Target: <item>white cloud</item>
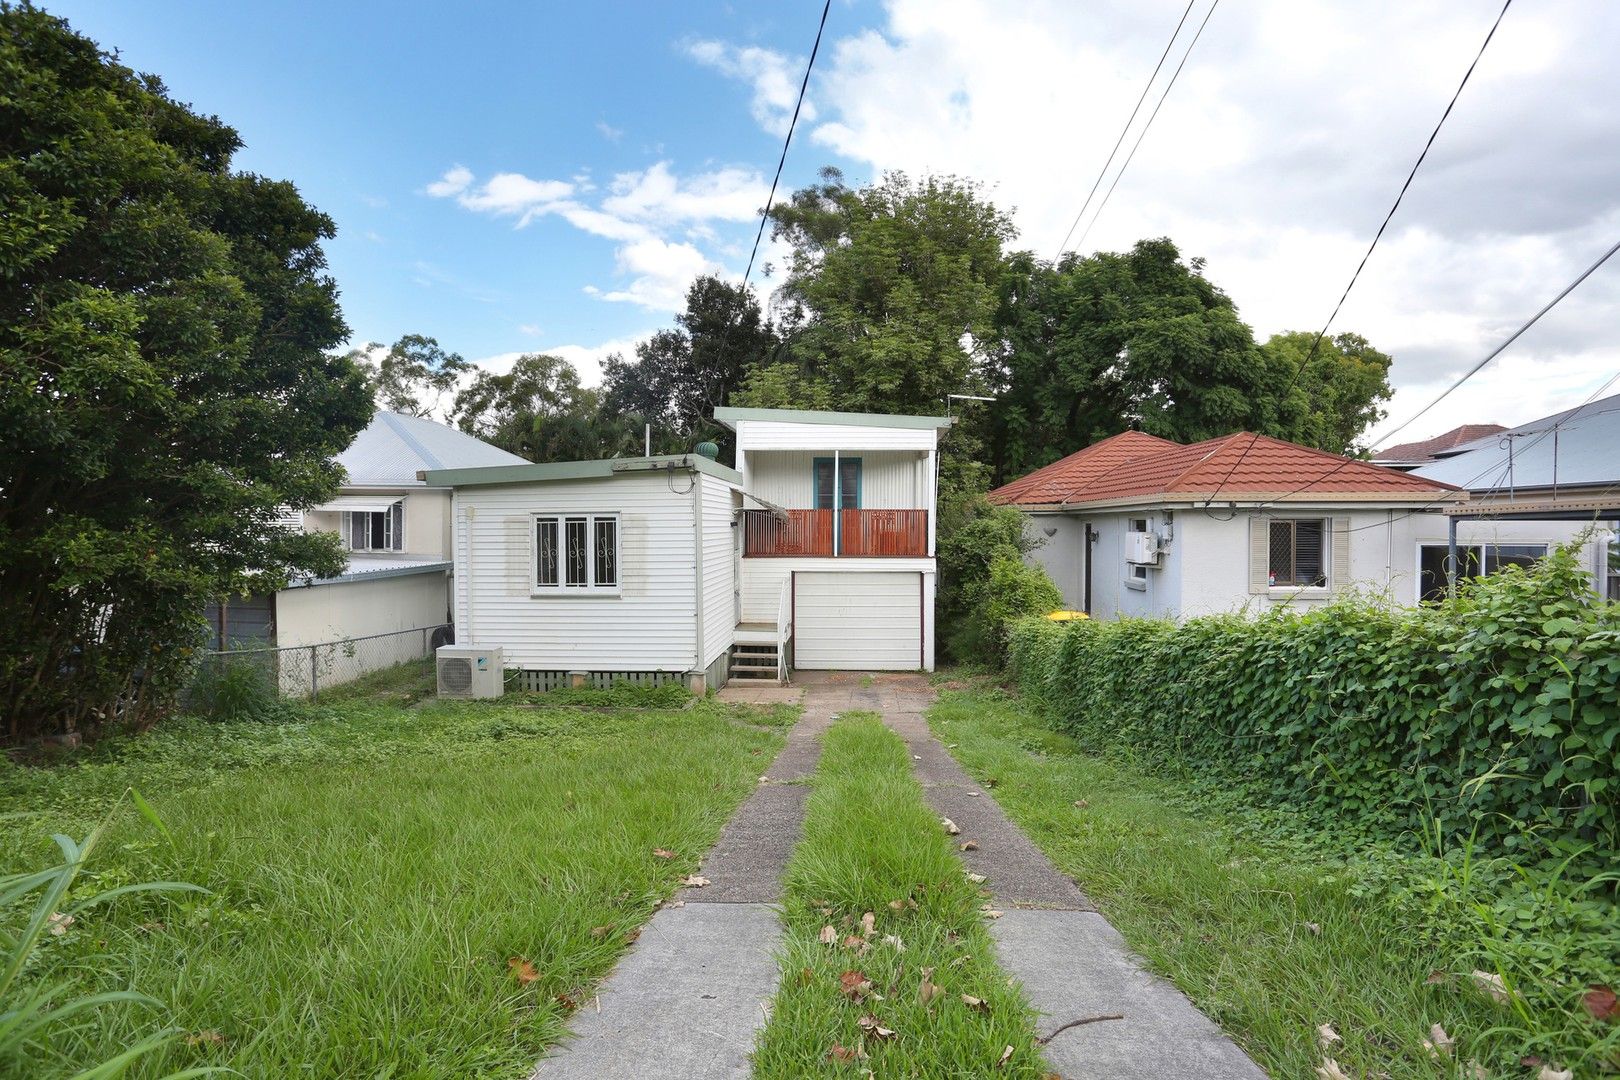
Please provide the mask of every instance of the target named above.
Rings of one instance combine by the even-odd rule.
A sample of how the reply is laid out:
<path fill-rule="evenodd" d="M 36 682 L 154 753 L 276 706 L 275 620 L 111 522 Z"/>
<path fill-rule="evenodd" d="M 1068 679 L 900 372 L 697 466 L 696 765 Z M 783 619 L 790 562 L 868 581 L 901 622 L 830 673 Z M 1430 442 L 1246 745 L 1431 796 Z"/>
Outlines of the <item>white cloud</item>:
<path fill-rule="evenodd" d="M 1142 237 L 1170 235 L 1186 255 L 1207 257 L 1209 277 L 1229 292 L 1261 337 L 1283 329 L 1317 330 L 1328 315 L 1500 6 L 1490 0 L 1415 0 L 1402 4 L 1349 6 L 1329 0 L 1258 0 L 1220 7 L 1085 247 L 1120 251 Z M 1392 421 L 1404 419 L 1573 279 L 1620 231 L 1620 112 L 1591 105 L 1613 96 L 1612 56 L 1620 45 L 1620 15 L 1579 0 L 1511 9 L 1337 322 L 1395 356 Z M 824 43 L 811 89 L 818 110 L 796 157 L 803 166 L 818 147 L 870 169 L 959 174 L 983 180 L 997 204 L 1012 210 L 1024 245 L 1045 258 L 1054 255 L 1180 13 L 1180 3 L 1082 5 L 1041 0 L 1014 7 L 988 0 L 888 0 L 882 26 Z M 1620 266 L 1604 269 L 1477 379 L 1399 436 L 1417 439 L 1470 419 L 1514 424 L 1575 403 L 1620 365 L 1608 342 L 1620 317 Z M 797 91 L 800 61 L 761 49 L 705 40 L 686 46 L 694 60 L 742 82 L 760 127 L 780 135 Z"/>
<path fill-rule="evenodd" d="M 617 144 L 621 141 L 625 133 L 623 129 L 611 125 L 604 121 L 598 121 L 595 126 L 599 134 L 608 142 Z"/>
<path fill-rule="evenodd" d="M 619 217 L 669 224 L 692 221 L 748 221 L 758 217 L 768 192 L 763 177 L 756 171 L 731 168 L 695 175 L 685 180 L 675 177 L 668 161 L 659 161 L 645 171 L 620 173 L 613 181 L 611 195 L 601 204 L 604 210 Z"/>
<path fill-rule="evenodd" d="M 724 267 L 706 256 L 692 244 L 670 242 L 656 238 L 648 238 L 624 246 L 616 253 L 620 272 L 631 277 L 631 284 L 625 289 L 601 292 L 601 299 L 629 302 L 654 310 L 679 311 L 683 309 L 686 290 L 695 278 L 704 273 L 724 273 Z"/>
<path fill-rule="evenodd" d="M 475 366 L 495 374 L 505 374 L 522 355 L 537 353 L 558 356 L 574 367 L 584 386 L 592 387 L 601 384 L 603 362 L 615 353 L 630 358 L 638 344 L 650 337 L 655 331 L 647 330 L 639 333 L 618 337 L 592 345 L 572 343 L 556 344 L 538 348 L 504 352 L 473 360 Z"/>
<path fill-rule="evenodd" d="M 445 172 L 440 179 L 427 185 L 426 193 L 435 197 L 448 197 L 457 195 L 465 191 L 474 178 L 474 174 L 464 166 L 457 164 Z"/>

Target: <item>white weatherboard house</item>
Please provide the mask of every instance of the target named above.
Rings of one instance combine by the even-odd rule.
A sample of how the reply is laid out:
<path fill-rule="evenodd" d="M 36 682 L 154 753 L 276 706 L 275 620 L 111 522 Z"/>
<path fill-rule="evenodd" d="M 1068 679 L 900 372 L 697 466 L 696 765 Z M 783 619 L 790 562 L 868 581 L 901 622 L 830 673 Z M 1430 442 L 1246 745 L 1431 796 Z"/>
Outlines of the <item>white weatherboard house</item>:
<path fill-rule="evenodd" d="M 1373 592 L 1404 604 L 1443 595 L 1448 541 L 1448 513 L 1471 499 L 1467 491 L 1427 476 L 1398 471 L 1243 431 L 1187 446 L 1135 431 L 1101 441 L 990 493 L 992 501 L 1024 510 L 1043 545 L 1029 556 L 1051 574 L 1067 605 L 1104 619 L 1126 616 L 1189 617 L 1263 606 L 1321 604 L 1348 590 Z M 1578 523 L 1471 520 L 1460 527 L 1461 544 L 1484 553 L 1483 570 L 1529 562 L 1581 533 Z"/>
<path fill-rule="evenodd" d="M 736 470 L 697 454 L 423 472 L 426 483 L 454 488 L 454 618 L 457 642 L 502 649 L 504 663 L 522 685 L 544 690 L 567 682 L 682 679 L 695 688 L 720 685 L 735 674 L 784 679 L 789 668 L 917 670 L 933 667 L 934 528 L 938 433 L 948 418 L 723 408 L 714 417 L 736 432 Z"/>

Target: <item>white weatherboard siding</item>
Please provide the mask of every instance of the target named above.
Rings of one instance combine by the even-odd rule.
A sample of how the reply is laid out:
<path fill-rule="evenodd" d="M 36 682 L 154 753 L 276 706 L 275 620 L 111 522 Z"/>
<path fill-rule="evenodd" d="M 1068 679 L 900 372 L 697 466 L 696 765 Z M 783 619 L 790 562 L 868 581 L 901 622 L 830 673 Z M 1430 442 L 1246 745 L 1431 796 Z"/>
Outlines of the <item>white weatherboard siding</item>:
<path fill-rule="evenodd" d="M 927 606 L 926 583 L 920 573 L 882 571 L 878 572 L 800 572 L 794 578 L 795 643 L 794 666 L 807 669 L 910 670 L 927 666 L 924 650 L 924 612 Z"/>
<path fill-rule="evenodd" d="M 536 670 L 639 671 L 688 672 L 697 658 L 693 475 L 660 472 L 500 487 L 458 488 L 456 504 L 456 630 L 458 643 L 504 646 L 509 667 Z M 531 595 L 534 572 L 531 515 L 537 513 L 616 513 L 619 517 L 621 592 L 617 595 Z"/>
<path fill-rule="evenodd" d="M 888 427 L 750 420 L 736 422 L 738 451 L 777 450 L 857 451 L 862 450 L 933 450 L 936 445 L 936 428 Z"/>
<path fill-rule="evenodd" d="M 781 586 L 795 573 L 813 572 L 862 574 L 878 572 L 903 572 L 914 576 L 921 573 L 933 576 L 935 572 L 934 560 L 923 558 L 873 558 L 755 557 L 742 559 L 741 596 L 744 622 L 775 622 Z"/>
<path fill-rule="evenodd" d="M 864 509 L 925 509 L 929 506 L 925 454 L 918 451 L 862 451 L 840 448 L 840 458 L 861 458 L 860 507 Z M 747 457 L 747 491 L 787 509 L 815 509 L 813 463 L 818 458 L 832 458 L 832 451 L 762 451 Z"/>
<path fill-rule="evenodd" d="M 737 618 L 735 547 L 739 530 L 734 528 L 736 497 L 734 487 L 715 477 L 700 474 L 702 518 L 704 625 L 703 655 L 699 667 L 706 667 L 731 647 Z"/>

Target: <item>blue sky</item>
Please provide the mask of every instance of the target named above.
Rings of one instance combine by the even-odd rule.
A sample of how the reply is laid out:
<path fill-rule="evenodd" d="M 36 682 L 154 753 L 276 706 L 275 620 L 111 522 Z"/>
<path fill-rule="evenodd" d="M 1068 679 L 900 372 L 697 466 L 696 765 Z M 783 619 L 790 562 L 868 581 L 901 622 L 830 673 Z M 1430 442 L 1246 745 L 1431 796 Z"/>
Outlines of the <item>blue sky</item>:
<path fill-rule="evenodd" d="M 700 271 L 740 274 L 821 6 L 818 2 L 568 4 L 275 4 L 43 0 L 132 66 L 162 75 L 177 97 L 236 126 L 247 142 L 238 166 L 294 181 L 341 229 L 328 251 L 356 343 L 421 332 L 496 370 L 524 350 L 560 353 L 594 382 L 600 357 L 669 324 L 686 284 Z M 1499 8 L 1501 0 L 1250 0 L 1221 4 L 1083 250 L 1121 250 L 1142 237 L 1169 236 L 1231 295 L 1257 334 L 1320 328 Z M 1511 10 L 1333 329 L 1358 331 L 1395 358 L 1389 429 L 1414 413 L 1620 237 L 1620 10 L 1608 0 L 1541 0 Z M 1180 0 L 836 0 L 783 185 L 790 191 L 830 162 L 862 181 L 889 169 L 970 176 L 1015 217 L 1021 246 L 1052 256 L 1185 6 Z M 1578 404 L 1620 371 L 1620 259 L 1401 437 L 1421 438 L 1467 421 L 1515 424 Z M 1211 0 L 1199 0 L 1148 103 L 1153 104 Z"/>

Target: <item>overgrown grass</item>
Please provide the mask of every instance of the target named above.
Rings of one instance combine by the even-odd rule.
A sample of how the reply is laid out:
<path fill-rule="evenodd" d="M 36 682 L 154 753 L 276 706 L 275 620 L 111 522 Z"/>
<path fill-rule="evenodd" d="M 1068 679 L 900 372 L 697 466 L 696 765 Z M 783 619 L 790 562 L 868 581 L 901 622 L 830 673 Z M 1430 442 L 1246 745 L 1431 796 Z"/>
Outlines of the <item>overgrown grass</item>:
<path fill-rule="evenodd" d="M 0 764 L 0 811 L 8 813 L 0 870 L 37 866 L 49 848 L 47 832 L 82 830 L 134 783 L 157 806 L 176 842 L 172 848 L 134 815 L 124 814 L 89 871 L 94 890 L 151 878 L 191 881 L 213 891 L 203 898 L 127 897 L 88 912 L 51 943 L 29 983 L 64 980 L 63 995 L 135 986 L 165 1004 L 185 1035 L 131 1073 L 141 1077 L 192 1065 L 228 1065 L 248 1076 L 523 1076 L 680 876 L 691 872 L 780 744 L 779 717 L 700 702 L 685 708 L 580 712 L 472 702 L 400 705 L 411 689 L 373 685 L 371 694 L 297 710 L 298 720 L 281 723 L 174 721 L 142 737 L 111 741 L 52 767 Z M 23 1076 L 58 1077 L 148 1033 L 148 1012 L 110 1008 L 89 1025 L 59 1034 L 19 1067 Z"/>
<path fill-rule="evenodd" d="M 1568 910 L 1584 903 L 1569 882 L 1536 895 L 1494 896 L 1483 886 L 1503 882 L 1503 870 L 1425 854 L 1420 840 L 1380 845 L 1335 834 L 1316 818 L 1242 801 L 1244 796 L 1150 775 L 1123 759 L 1089 756 L 1014 696 L 982 684 L 960 692 L 946 692 L 930 713 L 930 724 L 964 765 L 1064 871 L 1075 877 L 1132 945 L 1234 1036 L 1274 1076 L 1308 1076 L 1330 1056 L 1351 1076 L 1425 1077 L 1470 1075 L 1475 1060 L 1496 1076 L 1534 1076 L 1521 1057 L 1593 1074 L 1603 1062 L 1620 1060 L 1620 1030 L 1586 1016 L 1580 997 L 1592 970 L 1613 972 L 1620 941 L 1613 919 Z M 1472 971 L 1506 972 L 1510 986 L 1520 968 L 1504 967 L 1503 939 L 1482 940 L 1477 905 L 1523 911 L 1523 918 L 1541 925 L 1545 948 L 1569 964 L 1563 989 L 1536 994 L 1522 981 L 1511 1005 L 1497 1005 L 1474 985 Z M 1436 1055 L 1423 1045 L 1437 1023 L 1457 1042 L 1453 1056 Z M 1343 1039 L 1323 1048 L 1318 1029 L 1326 1023 Z M 1558 910 L 1585 929 L 1560 932 Z"/>
<path fill-rule="evenodd" d="M 754 1056 L 755 1077 L 857 1076 L 898 1077 L 1038 1076 L 1043 1070 L 1033 1043 L 1033 1013 L 994 961 L 979 889 L 969 883 L 938 818 L 924 805 L 904 744 L 873 715 L 850 713 L 829 730 L 813 781 L 804 836 L 788 867 L 785 906 L 788 939 L 782 959 L 782 983 Z M 1009 1045 L 1013 1054 L 999 1069 L 996 1065 Z M 834 943 L 820 940 L 829 926 Z M 873 916 L 869 930 L 861 922 L 868 912 Z M 924 993 L 925 980 L 938 990 Z"/>

